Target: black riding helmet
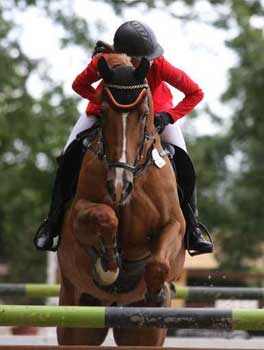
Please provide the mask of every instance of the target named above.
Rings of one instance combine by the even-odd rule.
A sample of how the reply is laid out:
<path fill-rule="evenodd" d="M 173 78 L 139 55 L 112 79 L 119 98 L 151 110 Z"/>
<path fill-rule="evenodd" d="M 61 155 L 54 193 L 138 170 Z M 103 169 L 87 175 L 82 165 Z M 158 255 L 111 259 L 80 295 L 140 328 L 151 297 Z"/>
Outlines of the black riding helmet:
<path fill-rule="evenodd" d="M 114 49 L 116 52 L 125 53 L 129 56 L 134 57 L 145 57 L 150 60 L 152 60 L 162 55 L 164 51 L 157 41 L 155 34 L 149 26 L 138 21 L 133 20 L 123 23 L 116 31 L 114 37 Z"/>

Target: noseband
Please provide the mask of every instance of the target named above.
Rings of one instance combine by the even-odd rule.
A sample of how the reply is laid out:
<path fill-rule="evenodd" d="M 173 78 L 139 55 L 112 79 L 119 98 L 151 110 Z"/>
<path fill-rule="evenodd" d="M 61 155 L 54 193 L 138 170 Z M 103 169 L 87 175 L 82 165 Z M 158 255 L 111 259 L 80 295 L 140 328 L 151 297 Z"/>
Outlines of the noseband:
<path fill-rule="evenodd" d="M 158 131 L 155 127 L 151 133 L 147 133 L 146 118 L 145 120 L 143 139 L 141 143 L 138 148 L 138 152 L 137 156 L 133 165 L 128 163 L 118 161 L 114 162 L 108 159 L 105 150 L 106 149 L 102 129 L 100 139 L 101 145 L 101 149 L 100 158 L 104 160 L 108 169 L 111 168 L 122 168 L 126 170 L 131 172 L 133 176 L 139 176 L 144 170 L 151 162 L 151 152 L 156 141 L 155 133 Z M 147 83 L 135 85 L 124 85 L 108 84 L 104 83 L 104 89 L 112 107 L 125 110 L 130 110 L 137 106 L 147 94 L 148 85 Z M 122 90 L 135 90 L 142 89 L 135 101 L 129 104 L 121 104 L 117 102 L 110 90 L 110 88 Z M 145 144 L 149 141 L 153 141 L 148 151 L 144 164 L 139 164 L 139 162 L 143 157 L 143 152 Z"/>

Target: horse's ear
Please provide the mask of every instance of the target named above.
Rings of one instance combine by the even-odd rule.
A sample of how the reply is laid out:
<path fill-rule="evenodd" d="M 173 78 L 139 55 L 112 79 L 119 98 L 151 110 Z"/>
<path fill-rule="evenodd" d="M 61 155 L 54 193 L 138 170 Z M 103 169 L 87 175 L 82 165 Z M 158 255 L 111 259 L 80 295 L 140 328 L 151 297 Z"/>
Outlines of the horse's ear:
<path fill-rule="evenodd" d="M 137 80 L 142 81 L 145 79 L 150 67 L 150 63 L 148 59 L 144 57 L 143 57 L 138 67 L 135 69 L 134 74 Z"/>
<path fill-rule="evenodd" d="M 106 61 L 104 57 L 100 57 L 97 63 L 97 67 L 98 71 L 105 82 L 106 81 L 110 81 L 112 77 L 113 74 Z"/>

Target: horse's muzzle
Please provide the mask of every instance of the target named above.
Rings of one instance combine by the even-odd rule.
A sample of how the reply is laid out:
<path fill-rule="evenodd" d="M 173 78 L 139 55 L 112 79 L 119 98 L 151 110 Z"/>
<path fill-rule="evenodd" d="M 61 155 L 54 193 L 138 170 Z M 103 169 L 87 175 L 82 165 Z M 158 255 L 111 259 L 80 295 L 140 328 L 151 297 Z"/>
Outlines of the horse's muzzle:
<path fill-rule="evenodd" d="M 124 205 L 129 196 L 133 189 L 133 180 L 131 181 L 132 180 L 127 180 L 124 185 L 123 192 L 122 190 L 120 205 Z"/>
<path fill-rule="evenodd" d="M 106 185 L 107 189 L 108 192 L 113 202 L 114 203 L 120 206 L 125 205 L 126 202 L 133 189 L 133 176 L 130 172 L 124 171 L 122 183 L 116 183 L 115 179 L 108 177 Z"/>

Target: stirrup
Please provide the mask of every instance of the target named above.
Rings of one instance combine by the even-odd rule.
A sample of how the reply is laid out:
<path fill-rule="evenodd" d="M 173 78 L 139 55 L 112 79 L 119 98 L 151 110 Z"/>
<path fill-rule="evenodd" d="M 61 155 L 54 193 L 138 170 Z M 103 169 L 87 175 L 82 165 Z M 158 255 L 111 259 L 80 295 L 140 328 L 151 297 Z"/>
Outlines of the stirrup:
<path fill-rule="evenodd" d="M 205 254 L 212 253 L 214 249 L 214 246 L 212 238 L 210 233 L 209 232 L 209 231 L 205 225 L 201 223 L 196 223 L 194 227 L 192 229 L 193 231 L 196 227 L 197 228 L 201 231 L 201 236 L 205 236 L 204 235 L 209 239 L 209 241 L 212 245 L 212 249 L 208 249 L 204 248 L 203 250 L 195 251 L 190 250 L 190 234 L 187 233 L 186 248 L 186 249 L 190 255 L 191 256 L 193 256 Z"/>

